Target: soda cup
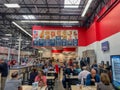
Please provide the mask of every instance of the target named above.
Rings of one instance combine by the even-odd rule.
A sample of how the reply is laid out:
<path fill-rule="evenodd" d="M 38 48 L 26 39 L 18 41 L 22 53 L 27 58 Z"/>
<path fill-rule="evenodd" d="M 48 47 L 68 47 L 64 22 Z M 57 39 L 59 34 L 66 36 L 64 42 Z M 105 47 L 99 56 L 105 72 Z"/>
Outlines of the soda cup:
<path fill-rule="evenodd" d="M 71 78 L 73 75 L 71 72 L 70 74 Z"/>
<path fill-rule="evenodd" d="M 32 90 L 38 90 L 38 82 L 34 82 L 33 84 L 32 82 Z"/>

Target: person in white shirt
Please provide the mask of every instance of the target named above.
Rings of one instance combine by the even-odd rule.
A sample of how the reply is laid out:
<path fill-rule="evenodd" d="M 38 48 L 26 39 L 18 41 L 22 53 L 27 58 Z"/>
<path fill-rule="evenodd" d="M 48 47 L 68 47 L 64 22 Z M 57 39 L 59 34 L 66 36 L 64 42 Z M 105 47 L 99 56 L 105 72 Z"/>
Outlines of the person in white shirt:
<path fill-rule="evenodd" d="M 84 79 L 86 79 L 87 75 L 91 73 L 90 72 L 86 70 L 88 69 L 84 66 L 82 69 L 84 70 L 80 72 L 78 76 L 78 79 L 81 80 L 81 84 L 84 84 Z"/>
<path fill-rule="evenodd" d="M 43 71 L 43 72 L 47 74 L 48 72 L 48 67 L 46 65 Z"/>

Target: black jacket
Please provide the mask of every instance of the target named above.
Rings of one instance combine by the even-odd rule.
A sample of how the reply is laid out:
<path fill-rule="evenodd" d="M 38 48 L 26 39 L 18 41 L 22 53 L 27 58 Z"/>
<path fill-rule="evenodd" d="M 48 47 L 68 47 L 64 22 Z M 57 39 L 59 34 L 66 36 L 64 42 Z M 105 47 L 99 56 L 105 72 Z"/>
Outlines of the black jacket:
<path fill-rule="evenodd" d="M 7 77 L 8 73 L 8 66 L 6 62 L 4 62 L 0 64 L 0 72 L 2 77 Z"/>

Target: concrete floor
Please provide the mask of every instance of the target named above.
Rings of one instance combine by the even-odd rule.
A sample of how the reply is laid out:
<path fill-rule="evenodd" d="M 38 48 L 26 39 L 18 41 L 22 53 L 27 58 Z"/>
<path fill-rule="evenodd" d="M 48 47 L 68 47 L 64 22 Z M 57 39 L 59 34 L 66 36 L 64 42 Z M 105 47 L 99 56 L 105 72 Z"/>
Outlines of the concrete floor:
<path fill-rule="evenodd" d="M 58 80 L 55 81 L 55 85 L 54 90 L 65 90 L 63 87 L 62 83 L 63 75 L 63 71 L 61 69 L 61 72 L 59 76 L 57 77 L 59 77 Z"/>
<path fill-rule="evenodd" d="M 62 82 L 58 80 L 56 81 L 55 82 L 54 90 L 65 90 L 62 85 Z"/>

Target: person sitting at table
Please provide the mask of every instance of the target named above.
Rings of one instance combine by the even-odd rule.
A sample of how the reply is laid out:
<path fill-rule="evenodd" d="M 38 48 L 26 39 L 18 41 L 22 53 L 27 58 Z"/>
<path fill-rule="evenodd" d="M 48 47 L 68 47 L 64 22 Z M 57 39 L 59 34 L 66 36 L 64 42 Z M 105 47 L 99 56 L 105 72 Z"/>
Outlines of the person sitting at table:
<path fill-rule="evenodd" d="M 71 58 L 68 63 L 70 66 L 73 66 L 73 60 Z"/>
<path fill-rule="evenodd" d="M 81 80 L 81 84 L 85 84 L 84 80 L 86 80 L 87 75 L 91 73 L 87 70 L 87 66 L 86 68 L 85 66 L 81 68 L 84 70 L 80 72 L 78 76 L 78 79 Z"/>
<path fill-rule="evenodd" d="M 35 78 L 35 82 L 38 82 L 38 84 L 40 87 L 45 86 L 47 85 L 47 81 L 46 76 L 45 76 L 43 71 L 39 71 L 37 76 Z"/>
<path fill-rule="evenodd" d="M 76 72 L 74 67 L 69 65 L 68 66 L 64 71 L 63 74 L 67 76 L 68 76 L 72 73 L 74 75 L 76 75 Z"/>
<path fill-rule="evenodd" d="M 91 73 L 87 75 L 86 82 L 87 87 L 88 86 L 91 85 L 95 85 L 96 81 L 97 83 L 100 82 L 100 77 L 97 73 L 96 75 L 96 71 L 93 67 L 91 70 Z"/>
<path fill-rule="evenodd" d="M 108 74 L 104 73 L 102 73 L 101 76 L 100 80 L 101 78 L 101 82 L 97 84 L 97 90 L 112 90 L 112 88 L 110 84 L 110 80 Z"/>
<path fill-rule="evenodd" d="M 65 69 L 64 74 L 64 76 L 62 82 L 64 88 L 66 88 L 66 81 L 67 83 L 66 77 L 70 75 L 70 74 L 75 75 L 75 71 L 73 67 L 74 66 L 67 65 L 69 66 Z"/>
<path fill-rule="evenodd" d="M 21 80 L 18 80 L 18 72 L 16 71 L 11 74 L 11 79 L 6 81 L 5 87 L 4 90 L 22 90 L 21 84 Z"/>
<path fill-rule="evenodd" d="M 81 71 L 81 70 L 78 65 L 79 64 L 74 63 L 73 65 L 74 75 L 78 75 Z"/>
<path fill-rule="evenodd" d="M 33 85 L 31 84 L 34 83 L 35 78 L 38 74 L 37 70 L 34 68 L 30 74 L 29 85 Z"/>
<path fill-rule="evenodd" d="M 52 64 L 53 63 L 49 63 L 48 68 L 51 72 L 54 68 Z"/>

